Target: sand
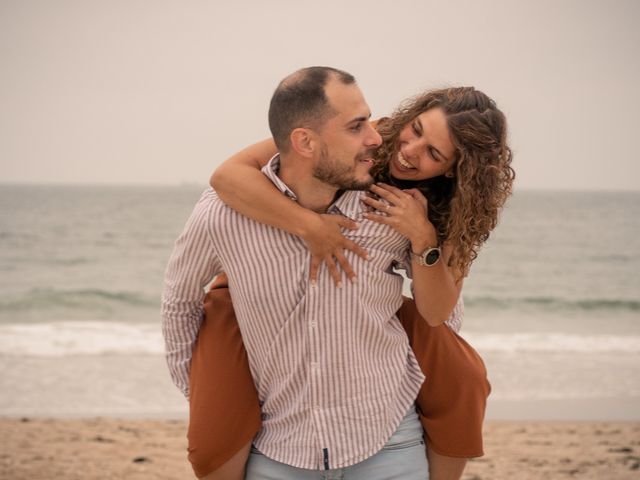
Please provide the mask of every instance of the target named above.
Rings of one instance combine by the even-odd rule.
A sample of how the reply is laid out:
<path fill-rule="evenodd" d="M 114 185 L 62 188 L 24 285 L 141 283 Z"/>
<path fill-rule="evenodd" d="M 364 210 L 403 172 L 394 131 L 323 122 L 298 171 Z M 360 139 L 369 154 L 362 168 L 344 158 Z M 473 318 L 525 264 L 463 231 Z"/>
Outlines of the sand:
<path fill-rule="evenodd" d="M 90 480 L 97 479 L 185 479 L 194 478 L 186 458 L 186 424 L 183 420 L 53 419 L 20 419 L 0 418 L 0 480 L 46 479 Z M 640 422 L 507 422 L 492 421 L 485 424 L 486 457 L 470 461 L 464 476 L 464 480 L 541 479 L 604 479 L 609 480 L 640 479 Z"/>
<path fill-rule="evenodd" d="M 471 461 L 466 470 L 464 478 L 468 480 L 509 479 L 525 480 L 542 479 L 566 479 L 573 478 L 607 480 L 640 479 L 640 422 L 499 422 L 495 421 L 485 424 L 485 456 Z"/>

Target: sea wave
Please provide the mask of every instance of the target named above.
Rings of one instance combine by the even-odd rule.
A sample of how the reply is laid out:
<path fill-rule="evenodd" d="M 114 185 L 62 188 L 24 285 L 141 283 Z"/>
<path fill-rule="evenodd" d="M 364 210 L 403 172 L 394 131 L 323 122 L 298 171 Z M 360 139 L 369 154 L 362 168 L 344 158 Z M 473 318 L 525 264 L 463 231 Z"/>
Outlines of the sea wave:
<path fill-rule="evenodd" d="M 105 310 L 114 311 L 121 308 L 159 308 L 159 294 L 153 295 L 137 291 L 116 291 L 103 288 L 83 288 L 75 289 L 53 288 L 33 288 L 28 291 L 12 294 L 5 294 L 0 300 L 0 313 L 46 312 L 50 309 L 70 309 L 89 312 Z M 637 314 L 640 310 L 640 300 L 632 299 L 590 298 L 566 299 L 550 296 L 512 297 L 463 295 L 466 308 L 489 312 L 505 310 L 572 313 L 609 313 L 613 312 Z M 69 264 L 82 263 L 84 258 L 65 259 Z M 4 270 L 10 270 L 8 265 L 4 265 Z"/>
<path fill-rule="evenodd" d="M 599 310 L 614 311 L 625 311 L 636 312 L 640 311 L 640 300 L 628 299 L 609 299 L 605 298 L 575 299 L 566 299 L 542 296 L 538 297 L 501 298 L 488 296 L 474 297 L 465 296 L 465 306 L 472 307 L 492 309 L 497 308 L 517 308 L 521 307 L 555 311 L 595 311 Z"/>
<path fill-rule="evenodd" d="M 6 324 L 0 326 L 0 355 L 58 356 L 79 355 L 127 354 L 161 354 L 165 351 L 159 323 L 139 323 L 135 324 L 118 322 L 84 321 L 59 322 L 20 324 Z M 583 335 L 564 333 L 489 333 L 463 332 L 463 336 L 481 353 L 515 353 L 519 352 L 560 353 L 640 353 L 640 335 Z"/>
<path fill-rule="evenodd" d="M 114 308 L 121 307 L 158 307 L 160 298 L 149 298 L 137 292 L 119 291 L 112 291 L 94 288 L 90 289 L 63 290 L 55 289 L 33 289 L 27 293 L 0 300 L 0 312 L 13 312 L 34 311 L 57 307 L 86 309 L 89 311 L 94 308 L 110 306 Z"/>

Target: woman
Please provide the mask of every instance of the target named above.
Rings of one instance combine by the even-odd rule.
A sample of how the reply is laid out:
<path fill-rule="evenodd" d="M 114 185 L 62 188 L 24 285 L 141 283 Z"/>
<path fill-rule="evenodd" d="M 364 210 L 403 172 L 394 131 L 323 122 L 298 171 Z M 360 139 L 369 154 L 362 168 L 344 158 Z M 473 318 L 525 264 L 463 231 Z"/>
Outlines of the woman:
<path fill-rule="evenodd" d="M 375 154 L 377 162 L 373 169 L 374 178 L 385 183 L 371 187 L 376 196 L 364 200 L 373 211 L 365 215 L 370 220 L 390 225 L 399 232 L 428 249 L 413 252 L 424 255 L 422 261 L 435 267 L 429 271 L 426 291 L 416 292 L 416 304 L 407 300 L 398 314 L 420 364 L 427 377 L 416 402 L 428 441 L 431 479 L 460 478 L 467 457 L 482 455 L 481 429 L 488 386 L 482 361 L 471 347 L 447 327 L 439 325 L 449 318 L 451 324 L 459 320 L 459 312 L 453 312 L 465 277 L 479 249 L 496 225 L 499 211 L 510 194 L 514 176 L 511 151 L 506 144 L 506 119 L 490 98 L 473 88 L 450 88 L 427 92 L 406 102 L 389 118 L 382 119 L 376 127 L 384 141 Z M 223 280 L 212 287 L 205 302 L 206 318 L 193 354 L 191 377 L 190 457 L 197 475 L 208 478 L 232 478 L 242 467 L 250 441 L 260 427 L 259 408 L 225 284 Z M 340 266 L 350 280 L 355 281 L 355 276 L 343 253 L 344 248 L 364 257 L 367 252 L 341 235 L 340 228 L 357 228 L 353 221 L 332 215 L 320 215 L 304 209 L 282 196 L 258 170 L 276 151 L 272 141 L 267 140 L 248 148 L 223 164 L 213 176 L 212 182 L 221 198 L 231 207 L 252 218 L 283 229 L 304 239 L 312 254 L 311 276 L 314 280 L 323 261 L 337 284 L 341 282 Z M 225 440 L 212 442 L 212 431 Z M 219 366 L 234 357 L 233 366 Z M 222 384 L 228 389 L 213 390 Z"/>

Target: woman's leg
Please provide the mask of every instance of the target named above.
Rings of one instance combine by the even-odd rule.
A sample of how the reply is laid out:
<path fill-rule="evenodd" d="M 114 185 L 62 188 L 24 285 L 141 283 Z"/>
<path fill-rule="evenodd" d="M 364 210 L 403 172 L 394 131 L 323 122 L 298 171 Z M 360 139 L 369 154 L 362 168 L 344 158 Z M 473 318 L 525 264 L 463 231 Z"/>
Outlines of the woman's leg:
<path fill-rule="evenodd" d="M 190 375 L 190 417 L 188 433 L 189 451 L 188 457 L 198 478 L 231 480 L 243 478 L 245 465 L 252 439 L 260 429 L 261 421 L 258 397 L 249 368 L 248 361 L 234 313 L 225 278 L 218 277 L 205 298 L 205 315 L 193 353 Z"/>
<path fill-rule="evenodd" d="M 441 455 L 437 453 L 427 445 L 427 455 L 429 467 L 430 480 L 458 480 L 461 478 L 467 463 L 467 458 L 460 458 Z"/>
<path fill-rule="evenodd" d="M 245 469 L 251 448 L 252 443 L 250 440 L 246 445 L 241 448 L 236 454 L 219 467 L 204 477 L 200 477 L 200 480 L 245 480 Z"/>
<path fill-rule="evenodd" d="M 482 437 L 482 427 L 487 399 L 490 388 L 484 363 L 476 351 L 463 339 L 445 325 L 431 328 L 418 313 L 413 301 L 406 298 L 399 312 L 400 320 L 408 335 L 411 345 L 426 378 L 417 398 L 417 408 L 427 438 L 431 480 L 459 479 L 465 466 L 467 458 L 483 456 Z"/>
<path fill-rule="evenodd" d="M 235 474 L 242 476 L 251 440 L 260 429 L 260 411 L 257 396 L 226 284 L 226 279 L 215 283 L 205 300 L 205 317 L 194 351 L 191 370 L 189 445 L 189 458 L 198 477 L 232 479 Z M 430 327 L 418 313 L 414 303 L 407 299 L 399 312 L 399 317 L 407 333 L 419 363 L 427 378 L 417 398 L 418 412 L 428 440 L 431 476 L 432 480 L 458 479 L 468 458 L 482 455 L 482 426 L 487 397 L 490 390 L 483 362 L 475 350 L 446 326 Z"/>

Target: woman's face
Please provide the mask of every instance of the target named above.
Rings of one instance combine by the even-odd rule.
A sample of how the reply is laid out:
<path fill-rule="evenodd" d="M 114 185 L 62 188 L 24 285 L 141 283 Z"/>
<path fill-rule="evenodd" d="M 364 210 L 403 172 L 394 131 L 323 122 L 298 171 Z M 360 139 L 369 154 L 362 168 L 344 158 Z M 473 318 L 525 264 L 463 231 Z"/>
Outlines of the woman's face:
<path fill-rule="evenodd" d="M 398 138 L 398 150 L 389 163 L 390 174 L 397 179 L 406 180 L 423 180 L 435 177 L 453 171 L 456 151 L 450 136 L 445 114 L 438 106 L 420 114 L 405 126 L 401 131 Z"/>

